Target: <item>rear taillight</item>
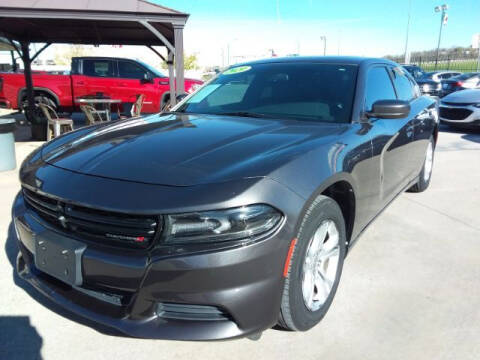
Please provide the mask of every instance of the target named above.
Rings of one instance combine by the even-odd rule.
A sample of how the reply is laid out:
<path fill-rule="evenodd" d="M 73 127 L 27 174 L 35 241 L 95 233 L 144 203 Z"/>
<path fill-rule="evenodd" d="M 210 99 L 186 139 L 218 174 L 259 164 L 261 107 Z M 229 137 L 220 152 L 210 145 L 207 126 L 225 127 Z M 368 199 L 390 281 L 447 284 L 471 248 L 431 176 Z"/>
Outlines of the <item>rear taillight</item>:
<path fill-rule="evenodd" d="M 4 78 L 0 77 L 0 92 L 4 91 L 3 90 L 3 79 Z"/>
<path fill-rule="evenodd" d="M 462 87 L 463 86 L 463 82 L 458 81 L 453 85 L 457 87 Z"/>

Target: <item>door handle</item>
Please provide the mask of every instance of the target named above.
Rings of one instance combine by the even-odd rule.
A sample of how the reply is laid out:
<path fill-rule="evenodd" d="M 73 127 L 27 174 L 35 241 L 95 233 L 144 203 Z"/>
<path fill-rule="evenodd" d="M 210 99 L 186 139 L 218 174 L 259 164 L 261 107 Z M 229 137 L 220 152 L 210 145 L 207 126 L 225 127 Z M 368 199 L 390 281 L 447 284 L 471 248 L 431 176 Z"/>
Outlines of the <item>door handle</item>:
<path fill-rule="evenodd" d="M 124 87 L 128 86 L 127 85 L 126 83 L 122 82 L 121 83 L 120 81 L 119 86 Z"/>
<path fill-rule="evenodd" d="M 83 85 L 86 84 L 82 81 L 78 81 L 77 80 L 76 85 Z"/>

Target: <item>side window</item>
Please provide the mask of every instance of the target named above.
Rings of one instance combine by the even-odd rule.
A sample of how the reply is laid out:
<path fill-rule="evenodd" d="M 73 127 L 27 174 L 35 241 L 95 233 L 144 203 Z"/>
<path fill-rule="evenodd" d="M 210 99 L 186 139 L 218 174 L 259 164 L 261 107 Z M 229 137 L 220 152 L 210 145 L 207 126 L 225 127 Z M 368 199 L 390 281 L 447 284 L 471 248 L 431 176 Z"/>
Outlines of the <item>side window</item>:
<path fill-rule="evenodd" d="M 109 60 L 104 60 L 85 59 L 83 62 L 83 74 L 87 76 L 102 77 L 114 77 L 113 62 Z"/>
<path fill-rule="evenodd" d="M 133 79 L 144 79 L 147 73 L 147 72 L 144 68 L 133 62 L 125 61 L 118 61 L 118 65 L 119 75 L 120 78 Z"/>
<path fill-rule="evenodd" d="M 367 77 L 366 85 L 365 106 L 365 110 L 371 110 L 374 103 L 379 100 L 391 100 L 396 99 L 396 95 L 389 75 L 386 68 L 382 66 L 377 66 L 368 70 Z"/>
<path fill-rule="evenodd" d="M 397 92 L 398 98 L 399 100 L 410 101 L 416 97 L 416 91 L 413 85 L 408 76 L 405 72 L 401 67 L 396 67 L 392 69 L 393 79 L 394 85 Z"/>

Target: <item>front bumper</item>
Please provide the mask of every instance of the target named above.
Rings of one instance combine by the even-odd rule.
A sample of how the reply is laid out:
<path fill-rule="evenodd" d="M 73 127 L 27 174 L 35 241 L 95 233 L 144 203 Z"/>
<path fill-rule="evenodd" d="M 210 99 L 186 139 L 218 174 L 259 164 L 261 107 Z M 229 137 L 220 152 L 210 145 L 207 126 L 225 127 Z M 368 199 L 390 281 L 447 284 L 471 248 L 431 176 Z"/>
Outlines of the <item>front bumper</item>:
<path fill-rule="evenodd" d="M 293 226 L 287 221 L 270 237 L 249 245 L 217 251 L 182 255 L 159 255 L 152 252 L 138 253 L 115 249 L 108 250 L 89 244 L 82 256 L 83 284 L 76 288 L 38 270 L 35 264 L 35 239 L 38 234 L 54 231 L 61 236 L 68 236 L 57 229 L 53 229 L 26 206 L 20 194 L 14 202 L 13 215 L 16 226 L 20 252 L 17 261 L 17 271 L 19 275 L 46 296 L 62 307 L 78 315 L 117 330 L 129 336 L 144 338 L 190 340 L 213 340 L 246 336 L 271 327 L 277 322 L 284 280 L 283 269 Z M 210 318 L 188 317 L 162 313 L 160 304 L 185 306 L 188 312 L 197 305 L 216 309 L 223 315 Z"/>
<path fill-rule="evenodd" d="M 466 106 L 456 106 L 452 105 L 440 104 L 439 109 L 439 118 L 441 122 L 448 124 L 460 126 L 471 127 L 478 127 L 480 124 L 480 108 L 476 107 L 472 105 Z M 447 114 L 451 114 L 448 117 Z M 466 116 L 463 115 L 465 112 Z M 459 116 L 456 114 L 459 113 Z"/>

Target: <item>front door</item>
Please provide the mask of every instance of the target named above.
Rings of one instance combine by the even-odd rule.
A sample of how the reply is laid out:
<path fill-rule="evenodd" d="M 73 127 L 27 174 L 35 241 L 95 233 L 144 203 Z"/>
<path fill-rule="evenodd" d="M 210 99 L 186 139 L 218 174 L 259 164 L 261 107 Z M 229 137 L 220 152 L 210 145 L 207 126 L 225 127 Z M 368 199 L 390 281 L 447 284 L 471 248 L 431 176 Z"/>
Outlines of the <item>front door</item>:
<path fill-rule="evenodd" d="M 414 139 L 415 132 L 413 118 L 409 115 L 408 117 L 400 119 L 388 119 L 370 118 L 371 129 L 370 132 L 372 139 L 372 150 L 375 167 L 374 171 L 376 175 L 372 177 L 373 187 L 378 189 L 378 193 L 372 198 L 370 203 L 372 212 L 377 212 L 387 204 L 405 187 L 408 182 L 412 166 L 410 163 L 409 152 L 409 148 Z M 367 75 L 367 82 L 365 94 L 365 111 L 371 111 L 373 104 L 379 100 L 386 100 L 397 99 L 397 93 L 393 85 L 393 81 L 391 70 L 380 64 L 369 69 Z"/>
<path fill-rule="evenodd" d="M 155 75 L 135 62 L 126 60 L 118 60 L 118 69 L 117 90 L 123 103 L 127 103 L 131 104 L 135 102 L 137 95 L 144 94 L 144 101 L 142 109 L 142 112 L 147 113 L 152 113 L 159 112 L 159 106 L 160 94 L 158 80 L 154 78 Z"/>

